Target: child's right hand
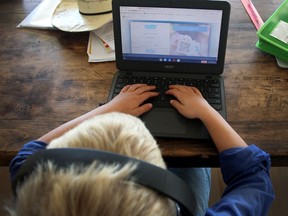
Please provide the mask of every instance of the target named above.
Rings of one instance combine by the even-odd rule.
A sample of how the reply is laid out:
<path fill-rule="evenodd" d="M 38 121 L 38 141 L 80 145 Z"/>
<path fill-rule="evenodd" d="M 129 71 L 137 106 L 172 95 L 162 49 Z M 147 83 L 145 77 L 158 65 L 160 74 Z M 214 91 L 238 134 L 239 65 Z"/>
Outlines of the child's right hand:
<path fill-rule="evenodd" d="M 175 97 L 177 100 L 173 99 L 169 103 L 181 114 L 185 117 L 188 118 L 192 119 L 197 118 L 202 119 L 203 115 L 205 115 L 209 109 L 213 109 L 203 97 L 201 93 L 197 88 L 189 86 L 175 85 L 170 85 L 168 90 L 166 92 L 167 95 L 171 95 Z"/>

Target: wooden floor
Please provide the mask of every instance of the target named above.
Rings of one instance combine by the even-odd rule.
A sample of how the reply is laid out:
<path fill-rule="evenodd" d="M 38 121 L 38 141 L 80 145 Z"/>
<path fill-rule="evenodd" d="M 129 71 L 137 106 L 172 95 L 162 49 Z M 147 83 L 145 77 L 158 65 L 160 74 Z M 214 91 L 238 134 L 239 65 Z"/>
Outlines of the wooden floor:
<path fill-rule="evenodd" d="M 271 176 L 275 191 L 276 195 L 276 199 L 272 205 L 270 211 L 269 216 L 288 216 L 288 189 L 287 185 L 288 179 L 288 167 L 273 167 L 271 170 Z M 0 201 L 1 205 L 0 216 L 6 216 L 5 212 L 3 209 L 3 204 L 11 198 L 11 193 L 9 181 L 8 167 L 0 167 Z M 212 168 L 212 187 L 210 199 L 210 206 L 216 201 L 220 198 L 222 192 L 225 186 L 222 180 L 220 169 L 216 168 Z"/>

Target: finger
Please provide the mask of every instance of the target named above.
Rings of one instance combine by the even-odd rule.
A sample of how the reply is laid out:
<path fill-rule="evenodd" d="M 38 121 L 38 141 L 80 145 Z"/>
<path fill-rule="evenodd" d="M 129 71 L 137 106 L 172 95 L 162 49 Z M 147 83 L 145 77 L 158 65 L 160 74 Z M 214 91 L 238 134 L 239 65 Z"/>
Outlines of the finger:
<path fill-rule="evenodd" d="M 137 93 L 141 94 L 152 91 L 156 89 L 156 86 L 150 86 L 146 85 L 146 86 L 139 87 L 136 91 Z"/>
<path fill-rule="evenodd" d="M 153 105 L 151 103 L 148 103 L 144 104 L 140 106 L 135 109 L 134 109 L 132 114 L 135 116 L 139 116 L 147 112 L 152 109 Z"/>
<path fill-rule="evenodd" d="M 170 102 L 171 106 L 175 108 L 175 109 L 179 111 L 180 109 L 181 111 L 182 105 L 179 101 L 175 100 L 170 100 Z"/>
<path fill-rule="evenodd" d="M 139 87 L 140 88 L 148 85 L 146 84 L 135 84 L 131 85 L 128 89 L 129 93 L 130 92 L 136 91 Z"/>
<path fill-rule="evenodd" d="M 181 89 L 182 86 L 180 85 L 169 85 L 169 89 Z"/>
<path fill-rule="evenodd" d="M 157 92 L 147 92 L 147 93 L 137 96 L 137 97 L 136 101 L 137 99 L 135 106 L 140 107 L 141 104 L 146 103 L 144 102 L 151 98 L 156 97 L 160 94 Z"/>
<path fill-rule="evenodd" d="M 199 89 L 193 86 L 176 85 L 171 85 L 170 84 L 169 89 L 177 89 L 181 91 L 191 91 L 191 88 L 195 94 L 195 91 L 200 92 Z"/>
<path fill-rule="evenodd" d="M 171 85 L 173 86 L 169 86 L 169 90 L 171 91 L 168 91 L 168 94 L 172 94 L 173 96 L 178 97 L 185 94 L 193 94 L 194 92 L 191 88 L 191 87 L 179 85 Z"/>
<path fill-rule="evenodd" d="M 169 89 L 164 93 L 170 95 L 174 94 L 175 91 L 176 93 L 177 89 Z"/>
<path fill-rule="evenodd" d="M 138 97 L 140 97 L 142 101 L 143 102 L 149 99 L 150 98 L 158 96 L 160 94 L 157 92 L 146 92 L 142 94 Z"/>
<path fill-rule="evenodd" d="M 171 95 L 177 98 L 178 100 L 180 98 L 183 93 L 178 89 L 170 89 L 166 91 L 167 96 L 168 95 Z"/>
<path fill-rule="evenodd" d="M 122 92 L 126 92 L 131 86 L 132 85 L 127 85 L 123 87 L 121 91 Z"/>
<path fill-rule="evenodd" d="M 195 87 L 191 87 L 195 94 L 196 94 L 200 96 L 202 96 L 202 94 L 199 89 Z"/>

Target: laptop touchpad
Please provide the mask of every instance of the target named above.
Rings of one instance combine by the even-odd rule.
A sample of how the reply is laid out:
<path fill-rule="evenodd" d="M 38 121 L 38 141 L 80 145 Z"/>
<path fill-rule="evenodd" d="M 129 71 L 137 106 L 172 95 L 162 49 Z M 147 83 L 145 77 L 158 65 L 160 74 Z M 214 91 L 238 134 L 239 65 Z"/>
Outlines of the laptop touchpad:
<path fill-rule="evenodd" d="M 152 134 L 164 134 L 168 135 L 179 134 L 186 134 L 186 127 L 185 120 L 183 121 L 184 118 L 180 115 L 179 115 L 177 111 L 169 111 L 161 110 L 161 111 L 154 110 L 148 113 L 141 116 L 141 118 L 145 123 L 146 126 Z"/>

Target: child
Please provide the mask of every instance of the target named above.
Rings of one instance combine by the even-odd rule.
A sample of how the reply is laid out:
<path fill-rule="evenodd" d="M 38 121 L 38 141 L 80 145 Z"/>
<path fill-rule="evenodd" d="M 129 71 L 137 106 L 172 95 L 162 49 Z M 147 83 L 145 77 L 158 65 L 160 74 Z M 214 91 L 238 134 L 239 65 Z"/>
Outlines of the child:
<path fill-rule="evenodd" d="M 52 164 L 48 164 L 45 170 L 40 168 L 23 183 L 17 190 L 17 196 L 14 206 L 8 209 L 10 215 L 126 215 L 161 215 L 166 216 L 183 214 L 170 199 L 144 187 L 135 186 L 131 179 L 131 184 L 123 184 L 123 180 L 127 179 L 134 168 L 128 164 L 119 170 L 113 167 L 93 163 L 86 168 L 74 166 L 69 170 L 58 172 Z M 274 193 L 269 175 L 270 163 L 269 155 L 253 145 L 248 146 L 243 140 L 218 113 L 207 102 L 197 88 L 178 85 L 171 85 L 166 93 L 175 97 L 169 102 L 179 113 L 187 118 L 199 118 L 206 126 L 219 152 L 219 157 L 223 178 L 227 186 L 220 200 L 213 207 L 208 208 L 210 184 L 210 169 L 172 169 L 175 173 L 188 183 L 196 197 L 197 215 L 267 215 L 270 206 L 274 198 Z M 13 178 L 27 157 L 44 148 L 75 147 L 95 148 L 115 152 L 149 162 L 165 169 L 166 168 L 159 149 L 153 137 L 138 118 L 132 117 L 141 115 L 153 108 L 152 104 L 143 102 L 152 97 L 158 97 L 154 87 L 143 84 L 127 85 L 122 90 L 120 94 L 108 103 L 93 110 L 49 132 L 38 139 L 25 144 L 18 154 L 10 163 L 11 178 Z"/>

